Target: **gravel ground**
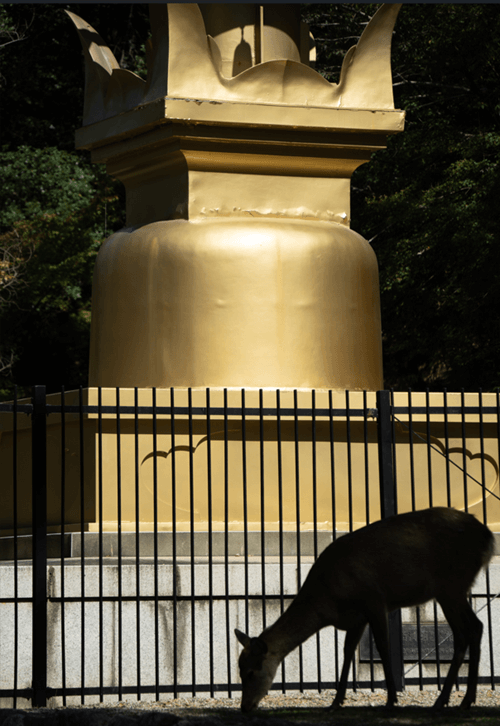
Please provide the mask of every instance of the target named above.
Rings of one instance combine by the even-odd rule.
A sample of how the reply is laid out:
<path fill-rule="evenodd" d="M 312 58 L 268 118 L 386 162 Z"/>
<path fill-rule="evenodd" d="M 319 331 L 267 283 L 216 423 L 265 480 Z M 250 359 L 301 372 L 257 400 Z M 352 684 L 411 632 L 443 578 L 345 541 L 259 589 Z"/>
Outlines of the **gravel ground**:
<path fill-rule="evenodd" d="M 228 710 L 239 711 L 240 707 L 240 697 L 230 698 L 181 698 L 157 702 L 121 702 L 114 706 L 119 708 L 128 707 L 140 710 L 149 710 L 166 709 L 170 712 L 188 713 L 192 711 Z M 327 691 L 323 694 L 271 695 L 262 700 L 255 714 L 263 710 L 270 712 L 278 710 L 282 712 L 287 709 L 324 709 L 331 705 L 336 691 Z M 373 692 L 369 690 L 362 690 L 347 693 L 343 709 L 354 707 L 361 707 L 365 708 L 385 706 L 386 698 L 386 692 L 382 688 Z M 398 707 L 414 706 L 419 707 L 432 707 L 440 692 L 436 690 L 408 690 L 398 695 Z M 479 689 L 475 705 L 483 707 L 495 706 L 500 709 L 500 690 L 487 690 Z M 452 691 L 450 702 L 450 706 L 455 707 L 459 705 L 465 692 L 463 687 L 461 691 Z"/>
<path fill-rule="evenodd" d="M 244 715 L 239 709 L 239 698 L 231 699 L 183 698 L 158 702 L 134 701 L 51 709 L 14 710 L 0 709 L 0 726 L 80 726 L 304 726 L 308 724 L 334 724 L 338 726 L 361 726 L 366 723 L 372 726 L 420 726 L 431 723 L 435 726 L 455 724 L 462 726 L 500 726 L 500 690 L 479 689 L 476 705 L 466 712 L 457 708 L 465 691 L 451 693 L 450 707 L 436 716 L 429 709 L 437 698 L 437 691 L 407 691 L 399 695 L 397 708 L 388 711 L 384 708 L 385 691 L 360 691 L 348 693 L 344 707 L 333 714 L 324 709 L 331 704 L 334 693 L 297 695 L 271 695 L 263 700 L 258 710 Z"/>

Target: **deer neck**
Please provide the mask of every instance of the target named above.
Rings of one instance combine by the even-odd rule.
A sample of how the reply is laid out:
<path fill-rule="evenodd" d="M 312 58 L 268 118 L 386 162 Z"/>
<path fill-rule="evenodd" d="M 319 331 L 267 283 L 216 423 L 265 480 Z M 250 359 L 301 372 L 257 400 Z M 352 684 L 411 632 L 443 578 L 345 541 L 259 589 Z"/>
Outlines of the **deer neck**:
<path fill-rule="evenodd" d="M 261 637 L 267 644 L 270 651 L 282 660 L 290 652 L 319 630 L 325 624 L 320 622 L 313 603 L 301 598 L 296 598 L 275 623 L 269 627 L 262 633 Z"/>

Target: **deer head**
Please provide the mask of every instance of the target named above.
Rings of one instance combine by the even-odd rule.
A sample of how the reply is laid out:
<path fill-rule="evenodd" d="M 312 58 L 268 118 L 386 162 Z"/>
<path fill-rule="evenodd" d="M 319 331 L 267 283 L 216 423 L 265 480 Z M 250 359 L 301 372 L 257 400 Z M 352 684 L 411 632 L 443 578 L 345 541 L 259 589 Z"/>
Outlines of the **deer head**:
<path fill-rule="evenodd" d="M 267 693 L 272 684 L 276 671 L 281 659 L 278 655 L 270 652 L 266 643 L 261 637 L 250 637 L 239 630 L 235 629 L 235 635 L 243 647 L 239 660 L 239 667 L 243 688 L 241 707 L 243 711 L 249 711 L 255 708 Z"/>

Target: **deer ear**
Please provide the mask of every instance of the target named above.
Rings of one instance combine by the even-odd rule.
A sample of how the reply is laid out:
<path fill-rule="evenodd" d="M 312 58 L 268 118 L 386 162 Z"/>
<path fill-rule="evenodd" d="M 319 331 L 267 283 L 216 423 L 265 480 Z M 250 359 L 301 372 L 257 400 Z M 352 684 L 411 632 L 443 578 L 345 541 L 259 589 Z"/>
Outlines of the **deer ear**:
<path fill-rule="evenodd" d="M 236 628 L 235 628 L 234 632 L 239 642 L 245 647 L 250 643 L 251 639 L 248 635 L 244 634 L 244 633 Z"/>

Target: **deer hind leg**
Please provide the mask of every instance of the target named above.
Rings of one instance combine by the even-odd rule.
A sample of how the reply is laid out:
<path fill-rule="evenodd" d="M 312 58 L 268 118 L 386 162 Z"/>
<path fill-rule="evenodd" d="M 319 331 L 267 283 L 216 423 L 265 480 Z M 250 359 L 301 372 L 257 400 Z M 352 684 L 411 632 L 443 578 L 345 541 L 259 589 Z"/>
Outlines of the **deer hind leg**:
<path fill-rule="evenodd" d="M 336 710 L 341 707 L 344 700 L 347 687 L 347 681 L 351 663 L 353 659 L 356 648 L 360 640 L 366 625 L 366 621 L 361 624 L 354 626 L 347 630 L 344 643 L 344 660 L 340 679 L 335 698 L 328 710 Z"/>
<path fill-rule="evenodd" d="M 384 607 L 372 612 L 369 619 L 370 624 L 378 651 L 381 658 L 386 681 L 387 695 L 387 702 L 386 706 L 390 708 L 397 703 L 397 694 L 393 676 L 390 652 L 388 613 Z"/>
<path fill-rule="evenodd" d="M 454 639 L 454 654 L 442 691 L 433 708 L 438 711 L 448 703 L 452 688 L 464 659 L 468 646 L 469 650 L 469 669 L 466 692 L 460 708 L 468 708 L 475 701 L 477 688 L 480 648 L 483 626 L 471 608 L 465 596 L 460 596 L 455 601 L 439 600 L 439 603 L 452 630 Z"/>

